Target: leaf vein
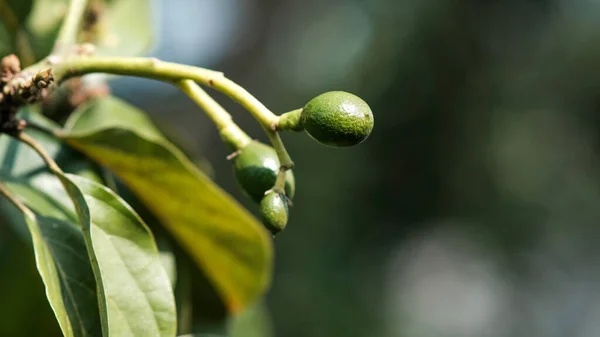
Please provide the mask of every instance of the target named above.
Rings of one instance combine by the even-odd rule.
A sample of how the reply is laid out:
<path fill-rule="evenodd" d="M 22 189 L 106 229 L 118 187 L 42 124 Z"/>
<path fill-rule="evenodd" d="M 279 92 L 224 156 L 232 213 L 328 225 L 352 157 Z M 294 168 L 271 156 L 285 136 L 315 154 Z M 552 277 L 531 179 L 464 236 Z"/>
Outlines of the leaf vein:
<path fill-rule="evenodd" d="M 79 310 L 80 310 L 78 306 L 74 296 L 70 288 L 71 287 L 66 286 L 65 289 L 68 295 L 68 297 L 74 308 L 75 313 L 77 317 L 77 321 L 83 334 L 88 337 L 89 335 L 83 323 Z M 55 254 L 53 248 L 49 247 L 56 262 L 57 269 L 63 279 L 68 279 L 68 278 L 59 260 L 55 258 Z"/>

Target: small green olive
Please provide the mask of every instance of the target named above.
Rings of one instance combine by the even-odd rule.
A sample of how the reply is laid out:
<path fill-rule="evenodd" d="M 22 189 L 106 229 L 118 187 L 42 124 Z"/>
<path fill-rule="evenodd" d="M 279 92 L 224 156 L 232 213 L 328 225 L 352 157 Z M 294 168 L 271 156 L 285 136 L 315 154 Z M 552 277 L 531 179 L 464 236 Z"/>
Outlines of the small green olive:
<path fill-rule="evenodd" d="M 246 194 L 257 203 L 261 202 L 267 191 L 272 188 L 275 183 L 280 164 L 275 150 L 271 147 L 257 141 L 253 141 L 241 149 L 239 154 L 234 158 L 234 172 L 238 182 Z M 288 198 L 292 199 L 295 191 L 295 179 L 291 170 L 286 172 L 285 192 Z"/>
<path fill-rule="evenodd" d="M 323 144 L 336 147 L 348 147 L 361 143 L 368 137 L 372 130 L 374 125 L 374 120 L 372 112 L 367 103 L 360 98 L 352 94 L 341 91 L 332 91 L 320 95 L 314 98 L 306 104 L 302 111 L 301 120 L 302 124 L 311 137 Z"/>
<path fill-rule="evenodd" d="M 259 212 L 261 220 L 266 228 L 274 235 L 282 231 L 286 227 L 289 214 L 289 210 L 285 194 L 273 192 L 264 196 L 260 203 Z"/>

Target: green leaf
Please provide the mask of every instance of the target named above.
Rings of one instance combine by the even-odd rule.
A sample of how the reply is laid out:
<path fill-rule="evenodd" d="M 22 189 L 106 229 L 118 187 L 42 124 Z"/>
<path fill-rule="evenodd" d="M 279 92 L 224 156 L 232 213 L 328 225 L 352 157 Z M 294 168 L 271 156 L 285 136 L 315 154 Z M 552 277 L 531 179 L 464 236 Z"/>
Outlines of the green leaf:
<path fill-rule="evenodd" d="M 72 198 L 76 203 L 76 208 L 98 284 L 101 291 L 100 303 L 103 310 L 103 325 L 108 336 L 176 336 L 176 319 L 174 299 L 169 278 L 164 268 L 151 232 L 135 212 L 118 196 L 108 188 L 85 178 L 65 173 L 61 178 Z"/>
<path fill-rule="evenodd" d="M 0 317 L 11 319 L 2 319 L 0 325 L 0 336 L 41 336 L 48 337 L 63 336 L 52 311 L 46 299 L 44 286 L 34 263 L 35 258 L 31 245 L 31 241 L 20 240 L 19 234 L 12 231 L 5 225 L 10 213 L 4 210 L 0 211 L 0 274 L 0 297 L 2 301 L 0 308 Z M 30 324 L 32 317 L 35 317 L 35 324 Z M 15 210 L 18 216 L 23 218 L 22 214 Z M 27 231 L 26 224 L 23 229 Z"/>
<path fill-rule="evenodd" d="M 19 29 L 21 25 L 23 25 L 27 17 L 31 12 L 34 0 L 0 0 L 0 20 L 7 31 L 11 33 L 10 35 L 14 36 Z"/>
<path fill-rule="evenodd" d="M 96 46 L 96 53 L 99 55 L 114 56 L 138 56 L 144 53 L 151 45 L 154 31 L 154 26 L 152 20 L 152 8 L 150 0 L 107 0 L 106 4 L 104 20 L 100 20 L 99 35 L 94 43 Z"/>
<path fill-rule="evenodd" d="M 89 179 L 69 174 L 60 177 L 62 182 L 68 186 L 69 194 L 76 202 L 77 218 L 71 199 L 62 186 L 61 181 L 48 171 L 35 152 L 5 135 L 0 140 L 0 156 L 3 160 L 0 172 L 0 179 L 36 213 L 27 214 L 25 219 L 30 230 L 39 272 L 45 284 L 48 298 L 65 336 L 101 336 L 103 331 L 105 336 L 174 336 L 176 332 L 175 306 L 170 281 L 163 267 L 151 233 L 135 213 L 120 198 L 107 188 Z M 32 132 L 33 136 L 45 146 L 48 151 L 59 163 L 66 162 L 65 169 L 94 176 L 79 155 L 71 156 L 73 152 L 43 135 Z M 28 119 L 35 118 L 39 124 L 51 124 L 37 115 L 28 115 Z"/>
<path fill-rule="evenodd" d="M 175 255 L 172 251 L 168 244 L 163 241 L 156 240 L 157 245 L 162 265 L 166 272 L 170 282 L 172 288 L 174 288 L 178 278 L 177 269 L 177 263 Z"/>
<path fill-rule="evenodd" d="M 13 38 L 10 33 L 6 28 L 4 23 L 0 21 L 0 57 L 4 58 L 3 57 L 10 54 L 13 50 L 13 45 L 12 47 L 13 39 Z"/>
<path fill-rule="evenodd" d="M 148 49 L 152 42 L 153 32 L 152 8 L 150 0 L 94 0 L 88 2 L 99 4 L 101 9 L 93 41 L 98 55 L 123 56 L 137 56 L 142 54 Z M 3 1 L 7 1 L 15 13 L 16 24 L 27 32 L 19 37 L 32 51 L 37 61 L 50 53 L 59 30 L 67 11 L 70 0 L 0 0 L 0 5 Z M 16 29 L 8 29 L 15 40 Z"/>
<path fill-rule="evenodd" d="M 34 2 L 34 0 L 0 0 L 0 7 L 2 11 L 8 13 L 5 15 L 12 17 L 16 24 L 20 24 L 24 22 L 31 10 Z"/>
<path fill-rule="evenodd" d="M 0 0 L 0 58 L 10 53 L 15 52 L 15 44 L 20 27 L 31 10 L 33 0 Z"/>
<path fill-rule="evenodd" d="M 38 270 L 46 287 L 46 293 L 55 313 L 61 329 L 66 336 L 101 336 L 101 329 L 98 318 L 98 308 L 96 286 L 93 273 L 88 261 L 85 259 L 86 249 L 79 229 L 71 224 L 54 218 L 38 216 L 32 213 L 24 215 L 31 235 L 36 252 L 36 262 Z"/>
<path fill-rule="evenodd" d="M 50 53 L 62 22 L 68 10 L 69 0 L 34 0 L 32 9 L 25 22 L 24 27 L 27 32 L 28 38 L 27 42 L 33 50 L 34 55 L 37 60 L 41 59 Z"/>
<path fill-rule="evenodd" d="M 218 336 L 225 335 L 229 337 L 270 337 L 274 335 L 272 322 L 266 305 L 262 301 L 258 301 L 241 313 L 227 317 L 220 322 L 211 324 L 207 324 L 200 321 L 196 321 L 193 327 L 192 331 L 199 335 L 192 336 Z"/>
<path fill-rule="evenodd" d="M 260 302 L 249 308 L 239 315 L 233 318 L 228 328 L 229 334 L 230 337 L 269 337 L 274 336 L 272 324 L 268 309 L 264 303 Z"/>
<path fill-rule="evenodd" d="M 142 112 L 115 98 L 100 99 L 75 113 L 67 123 L 66 130 L 62 137 L 65 141 L 113 171 L 156 216 L 180 243 L 203 271 L 222 299 L 230 312 L 238 312 L 253 302 L 266 291 L 270 281 L 272 266 L 272 242 L 266 231 L 253 216 L 199 170 L 162 136 Z"/>
<path fill-rule="evenodd" d="M 0 157 L 2 161 L 0 168 L 0 179 L 14 193 L 20 196 L 35 213 L 23 215 L 17 214 L 20 219 L 11 216 L 11 220 L 27 226 L 32 240 L 37 267 L 46 288 L 46 295 L 65 336 L 101 336 L 101 327 L 94 275 L 90 264 L 86 257 L 87 252 L 81 231 L 74 221 L 73 213 L 69 208 L 70 202 L 66 194 L 61 190 L 59 181 L 49 173 L 41 159 L 30 149 L 3 134 L 0 138 Z M 81 156 L 59 145 L 57 141 L 46 136 L 35 134 L 35 138 L 46 145 L 50 154 L 61 162 L 67 159 L 73 164 L 64 166 L 72 172 L 79 172 L 94 176 L 94 171 L 89 167 L 84 167 Z M 34 114 L 26 113 L 27 119 L 35 119 L 38 123 L 53 126 L 50 122 Z"/>

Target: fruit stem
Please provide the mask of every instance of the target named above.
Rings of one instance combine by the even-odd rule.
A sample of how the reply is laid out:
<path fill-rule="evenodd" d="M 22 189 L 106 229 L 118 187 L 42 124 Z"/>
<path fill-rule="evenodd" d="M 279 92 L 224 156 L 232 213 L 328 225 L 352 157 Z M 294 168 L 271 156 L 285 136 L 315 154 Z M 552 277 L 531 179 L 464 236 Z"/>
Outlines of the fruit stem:
<path fill-rule="evenodd" d="M 211 119 L 214 123 L 219 131 L 221 136 L 225 143 L 235 150 L 241 149 L 251 142 L 251 138 L 235 123 L 234 123 L 230 114 L 219 104 L 204 90 L 192 80 L 183 80 L 176 83 L 176 86 L 195 102 Z"/>
<path fill-rule="evenodd" d="M 55 65 L 53 71 L 58 84 L 71 77 L 84 75 L 90 73 L 105 73 L 143 77 L 172 82 L 184 79 L 189 79 L 220 91 L 247 109 L 264 128 L 271 128 L 277 117 L 257 99 L 241 86 L 227 78 L 222 73 L 202 68 L 161 61 L 154 58 L 132 57 L 106 57 L 84 56 L 74 56 L 64 60 Z"/>
<path fill-rule="evenodd" d="M 52 51 L 52 55 L 62 56 L 66 54 L 72 46 L 76 43 L 78 31 L 81 25 L 82 18 L 87 7 L 88 0 L 71 0 L 68 9 L 67 14 L 60 29 Z"/>
<path fill-rule="evenodd" d="M 280 192 L 285 194 L 285 187 L 286 171 L 290 170 L 294 167 L 294 163 L 288 153 L 278 132 L 265 128 L 267 134 L 277 155 L 280 162 L 280 168 L 277 175 L 276 181 L 273 187 L 270 191 Z"/>
<path fill-rule="evenodd" d="M 278 117 L 278 118 L 274 125 L 276 130 L 283 131 L 301 131 L 305 128 L 302 123 L 301 116 L 303 109 L 301 108 L 299 109 L 293 110 L 285 113 Z"/>
<path fill-rule="evenodd" d="M 274 186 L 266 193 L 272 192 L 285 194 L 285 190 L 286 170 L 285 170 L 282 165 L 279 169 Z"/>

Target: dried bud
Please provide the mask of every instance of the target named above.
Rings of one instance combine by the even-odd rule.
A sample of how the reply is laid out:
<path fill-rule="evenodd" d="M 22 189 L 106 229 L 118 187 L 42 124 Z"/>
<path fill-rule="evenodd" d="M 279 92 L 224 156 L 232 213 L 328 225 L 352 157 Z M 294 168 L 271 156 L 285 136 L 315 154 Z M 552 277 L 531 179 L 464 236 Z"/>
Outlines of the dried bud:
<path fill-rule="evenodd" d="M 13 77 L 21 71 L 20 62 L 17 56 L 13 54 L 3 57 L 1 62 L 0 77 L 0 81 L 7 83 Z"/>

